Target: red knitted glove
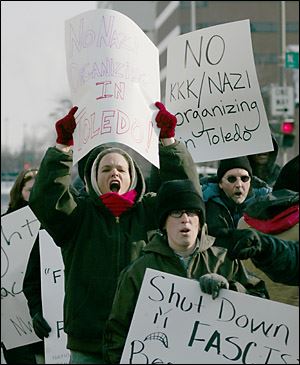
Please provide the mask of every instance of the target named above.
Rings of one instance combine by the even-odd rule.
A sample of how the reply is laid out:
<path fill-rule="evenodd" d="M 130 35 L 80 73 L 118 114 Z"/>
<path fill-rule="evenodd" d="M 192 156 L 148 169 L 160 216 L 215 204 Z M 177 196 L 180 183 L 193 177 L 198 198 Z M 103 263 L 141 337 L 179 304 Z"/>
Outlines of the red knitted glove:
<path fill-rule="evenodd" d="M 172 114 L 166 110 L 165 105 L 160 102 L 156 102 L 155 105 L 159 110 L 159 111 L 156 117 L 157 126 L 160 128 L 160 133 L 159 138 L 161 139 L 174 137 L 175 135 L 175 129 L 177 121 L 176 117 Z"/>
<path fill-rule="evenodd" d="M 73 144 L 73 133 L 76 127 L 76 123 L 75 120 L 74 115 L 78 109 L 78 106 L 74 106 L 65 117 L 60 120 L 56 122 L 55 126 L 57 134 L 57 137 L 56 142 L 67 146 L 72 146 Z"/>

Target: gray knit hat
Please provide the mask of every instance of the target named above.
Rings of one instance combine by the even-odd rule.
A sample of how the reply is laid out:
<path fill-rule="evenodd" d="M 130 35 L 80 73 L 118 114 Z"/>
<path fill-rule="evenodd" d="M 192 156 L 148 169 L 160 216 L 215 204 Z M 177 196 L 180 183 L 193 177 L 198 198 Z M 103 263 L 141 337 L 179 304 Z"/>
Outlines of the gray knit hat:
<path fill-rule="evenodd" d="M 112 148 L 107 148 L 100 152 L 99 154 L 94 161 L 91 170 L 91 183 L 93 188 L 97 194 L 102 195 L 102 193 L 99 189 L 97 182 L 97 174 L 99 165 L 102 158 L 106 155 L 110 153 L 117 153 L 121 155 L 125 158 L 128 163 L 129 167 L 129 171 L 131 179 L 131 183 L 129 189 L 130 190 L 134 189 L 135 188 L 137 183 L 137 179 L 135 167 L 132 159 L 128 153 L 122 149 L 120 148 L 114 147 L 110 147 Z"/>
<path fill-rule="evenodd" d="M 163 229 L 164 224 L 167 217 L 169 213 L 173 210 L 181 210 L 194 209 L 199 211 L 199 216 L 202 227 L 205 222 L 205 206 L 203 201 L 201 197 L 195 188 L 193 183 L 190 180 L 186 179 L 184 180 L 173 180 L 165 182 L 161 185 L 157 193 L 157 200 L 156 207 L 159 226 L 160 229 Z"/>
<path fill-rule="evenodd" d="M 252 169 L 249 161 L 247 157 L 245 156 L 241 156 L 243 157 L 238 157 L 222 160 L 220 161 L 219 166 L 217 172 L 218 181 L 220 181 L 227 171 L 232 169 L 239 168 L 246 170 L 252 178 Z"/>

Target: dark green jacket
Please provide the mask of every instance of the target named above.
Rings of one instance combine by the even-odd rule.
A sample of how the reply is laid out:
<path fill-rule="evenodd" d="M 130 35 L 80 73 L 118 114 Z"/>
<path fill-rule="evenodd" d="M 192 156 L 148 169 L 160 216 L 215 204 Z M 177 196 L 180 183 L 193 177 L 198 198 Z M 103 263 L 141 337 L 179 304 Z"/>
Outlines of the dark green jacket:
<path fill-rule="evenodd" d="M 113 304 L 111 313 L 107 322 L 104 337 L 104 358 L 108 363 L 117 364 L 120 360 L 141 286 L 146 269 L 149 268 L 165 272 L 182 277 L 199 280 L 200 276 L 209 273 L 217 273 L 227 278 L 230 285 L 230 289 L 241 292 L 259 296 L 264 296 L 265 285 L 263 281 L 247 273 L 241 261 L 236 260 L 232 261 L 227 256 L 227 249 L 217 246 L 217 239 L 206 234 L 206 226 L 202 228 L 201 238 L 197 243 L 197 248 L 186 269 L 179 258 L 169 246 L 167 242 L 167 238 L 157 232 L 143 250 L 143 255 L 134 262 L 127 268 L 123 270 L 120 276 Z"/>
<path fill-rule="evenodd" d="M 93 161 L 98 155 L 101 147 L 94 149 L 90 155 L 86 164 L 85 173 L 89 195 L 80 197 L 74 196 L 70 193 L 72 158 L 72 152 L 64 153 L 53 147 L 48 149 L 42 162 L 31 194 L 29 205 L 43 226 L 61 248 L 65 270 L 64 328 L 68 338 L 68 349 L 80 351 L 101 352 L 103 328 L 109 314 L 119 274 L 121 270 L 139 255 L 140 247 L 136 241 L 147 240 L 147 231 L 157 228 L 155 210 L 156 194 L 152 193 L 145 194 L 145 183 L 139 167 L 135 165 L 138 177 L 136 202 L 132 208 L 124 213 L 117 219 L 110 212 L 95 193 L 91 185 L 90 172 Z M 200 190 L 197 171 L 190 155 L 182 143 L 176 142 L 169 146 L 160 146 L 160 158 L 161 176 L 163 180 L 190 178 Z"/>

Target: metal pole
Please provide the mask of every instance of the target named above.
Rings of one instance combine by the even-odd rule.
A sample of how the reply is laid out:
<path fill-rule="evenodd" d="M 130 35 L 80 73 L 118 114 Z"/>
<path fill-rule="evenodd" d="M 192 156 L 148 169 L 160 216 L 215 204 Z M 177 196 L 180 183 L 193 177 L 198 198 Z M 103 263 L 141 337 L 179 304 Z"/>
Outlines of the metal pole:
<path fill-rule="evenodd" d="M 281 71 L 280 76 L 281 74 L 280 81 L 280 85 L 284 87 L 286 86 L 285 64 L 286 46 L 286 6 L 285 1 L 281 1 L 280 4 L 280 15 L 281 35 Z"/>
<path fill-rule="evenodd" d="M 194 1 L 190 1 L 191 9 L 191 31 L 195 31 L 196 29 L 196 2 Z"/>
<path fill-rule="evenodd" d="M 281 1 L 280 4 L 280 22 L 281 30 L 280 34 L 281 42 L 280 48 L 281 54 L 280 77 L 280 86 L 285 87 L 286 87 L 286 78 L 285 67 L 286 45 L 286 6 L 285 1 Z M 287 156 L 287 148 L 283 148 L 283 157 L 282 155 L 283 160 L 282 162 L 284 167 L 288 159 Z M 284 115 L 283 114 L 282 118 L 283 120 L 288 116 Z"/>

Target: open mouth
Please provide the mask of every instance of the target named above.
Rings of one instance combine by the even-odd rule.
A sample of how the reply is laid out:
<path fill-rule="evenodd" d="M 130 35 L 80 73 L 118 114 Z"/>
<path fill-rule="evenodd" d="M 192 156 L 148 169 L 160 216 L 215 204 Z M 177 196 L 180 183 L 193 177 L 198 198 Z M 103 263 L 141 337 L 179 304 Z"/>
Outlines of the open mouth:
<path fill-rule="evenodd" d="M 118 193 L 120 189 L 120 182 L 116 181 L 112 181 L 110 184 L 110 189 L 112 192 L 116 192 Z"/>
<path fill-rule="evenodd" d="M 179 231 L 182 233 L 188 233 L 190 230 L 191 229 L 185 228 L 184 228 Z"/>

